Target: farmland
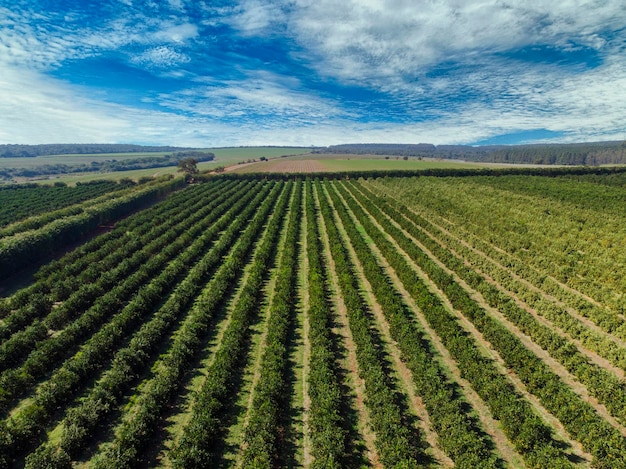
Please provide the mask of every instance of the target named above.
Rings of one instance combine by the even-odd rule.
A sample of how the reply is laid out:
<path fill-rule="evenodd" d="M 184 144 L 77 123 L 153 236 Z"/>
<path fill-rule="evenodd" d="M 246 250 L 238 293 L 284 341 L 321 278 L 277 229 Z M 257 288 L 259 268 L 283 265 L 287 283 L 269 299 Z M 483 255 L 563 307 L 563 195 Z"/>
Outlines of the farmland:
<path fill-rule="evenodd" d="M 15 183 L 36 180 L 41 181 L 60 182 L 71 184 L 86 182 L 96 180 L 117 180 L 130 178 L 135 180 L 145 177 L 156 177 L 176 174 L 177 167 L 175 162 L 165 167 L 157 161 L 162 158 L 171 157 L 172 151 L 154 152 L 147 152 L 66 154 L 62 155 L 55 154 L 32 157 L 0 157 L 0 185 L 13 179 Z M 213 161 L 201 161 L 197 167 L 202 171 L 208 171 L 220 167 L 226 167 L 254 161 L 262 158 L 274 158 L 282 156 L 308 153 L 309 149 L 301 147 L 228 147 L 201 150 L 208 151 L 216 156 Z M 117 162 L 123 163 L 132 161 L 141 162 L 150 159 L 154 161 L 153 168 L 146 164 L 147 169 L 111 170 L 106 168 L 106 163 Z M 11 174 L 14 169 L 19 174 L 33 172 L 35 176 L 18 176 Z M 74 172 L 76 167 L 85 167 L 79 172 Z M 92 170 L 87 170 L 90 166 L 94 166 Z"/>
<path fill-rule="evenodd" d="M 508 165 L 480 162 L 467 162 L 454 160 L 411 158 L 405 160 L 401 157 L 395 156 L 363 155 L 305 154 L 282 158 L 278 158 L 263 162 L 259 162 L 239 167 L 233 167 L 232 170 L 237 173 L 273 173 L 277 172 L 286 173 L 329 172 L 327 173 L 358 171 L 384 171 L 438 169 L 467 169 L 503 167 Z"/>
<path fill-rule="evenodd" d="M 216 177 L 184 188 L 174 179 L 127 187 L 110 183 L 57 189 L 67 194 L 67 202 L 49 209 L 34 188 L 31 199 L 41 212 L 27 219 L 7 218 L 0 230 L 0 251 L 15 272 L 30 256 L 23 244 L 44 251 L 64 239 L 53 227 L 94 214 L 74 231 L 97 225 L 104 213 L 111 228 L 97 236 L 81 239 L 76 248 L 41 266 L 30 283 L 0 300 L 0 467 L 312 467 L 617 468 L 626 467 L 626 252 L 626 173 L 565 172 L 555 176 L 509 174 L 435 177 L 304 178 L 300 175 Z"/>

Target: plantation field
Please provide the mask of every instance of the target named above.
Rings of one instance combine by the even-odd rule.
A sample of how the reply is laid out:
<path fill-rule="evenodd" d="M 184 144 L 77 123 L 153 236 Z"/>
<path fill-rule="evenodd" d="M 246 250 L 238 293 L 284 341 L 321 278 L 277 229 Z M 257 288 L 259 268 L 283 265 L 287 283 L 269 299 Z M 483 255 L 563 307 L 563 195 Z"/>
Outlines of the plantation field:
<path fill-rule="evenodd" d="M 431 467 L 626 468 L 626 253 L 626 173 L 604 175 L 415 177 L 320 180 L 217 177 L 182 189 L 171 185 L 167 198 L 117 222 L 113 228 L 40 268 L 33 282 L 0 302 L 0 467 L 236 467 Z M 35 223 L 27 219 L 12 222 L 3 232 L 17 237 L 16 227 Z M 2 232 L 0 247 L 10 254 Z"/>

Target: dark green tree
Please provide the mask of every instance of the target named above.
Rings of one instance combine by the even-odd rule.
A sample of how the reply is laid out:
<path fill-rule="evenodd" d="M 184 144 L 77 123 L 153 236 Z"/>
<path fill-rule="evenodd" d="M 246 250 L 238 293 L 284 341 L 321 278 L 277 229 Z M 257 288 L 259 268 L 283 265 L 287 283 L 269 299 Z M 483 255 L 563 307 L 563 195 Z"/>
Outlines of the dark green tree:
<path fill-rule="evenodd" d="M 185 173 L 185 179 L 189 182 L 193 182 L 195 175 L 199 173 L 197 166 L 198 162 L 195 158 L 184 158 L 179 161 L 177 167 L 178 167 L 177 171 Z"/>

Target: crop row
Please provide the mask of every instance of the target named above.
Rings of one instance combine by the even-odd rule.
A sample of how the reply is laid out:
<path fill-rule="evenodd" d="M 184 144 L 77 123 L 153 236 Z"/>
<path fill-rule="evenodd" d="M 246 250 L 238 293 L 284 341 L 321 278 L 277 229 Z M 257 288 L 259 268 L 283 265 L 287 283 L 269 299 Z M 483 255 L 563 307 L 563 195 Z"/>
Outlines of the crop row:
<path fill-rule="evenodd" d="M 522 261 L 548 277 L 552 277 L 568 288 L 576 289 L 617 314 L 624 315 L 624 305 L 618 292 L 625 290 L 624 276 L 620 274 L 626 261 L 622 247 L 626 242 L 626 233 L 624 229 L 624 212 L 621 208 L 626 197 L 624 187 L 612 187 L 585 182 L 572 184 L 569 179 L 523 178 L 509 176 L 503 179 L 486 177 L 457 180 L 423 180 L 417 185 L 408 180 L 381 184 L 384 191 L 391 190 L 398 196 L 401 185 L 408 189 L 401 197 L 402 203 L 443 217 Z M 419 199 L 430 200 L 430 204 L 419 204 Z"/>
<path fill-rule="evenodd" d="M 116 252 L 131 240 L 143 236 L 162 225 L 170 225 L 189 217 L 206 204 L 206 199 L 212 199 L 210 204 L 216 203 L 219 199 L 218 194 L 232 190 L 234 186 L 217 184 L 209 184 L 205 186 L 194 186 L 170 195 L 165 201 L 118 222 L 113 230 L 92 239 L 79 248 L 40 268 L 35 276 L 38 280 L 35 286 L 38 292 L 51 293 L 55 301 L 62 301 L 67 298 L 68 294 L 76 290 L 82 283 L 94 281 L 101 273 L 100 265 L 105 266 L 104 270 L 111 268 L 119 257 Z"/>
<path fill-rule="evenodd" d="M 150 232 L 155 233 L 164 225 L 171 225 L 188 217 L 205 204 L 205 196 L 216 195 L 232 186 L 217 183 L 191 187 L 185 190 L 174 193 L 163 202 L 116 223 L 114 229 L 91 239 L 78 248 L 41 267 L 35 275 L 35 282 L 0 303 L 0 315 L 7 325 L 13 321 L 27 323 L 26 317 L 34 315 L 22 309 L 29 307 L 34 298 L 44 295 L 48 300 L 56 303 L 64 301 L 83 287 L 97 280 L 103 272 L 108 272 L 127 257 L 127 245 L 140 238 L 146 238 Z M 40 310 L 37 315 L 41 317 L 50 312 L 50 305 L 45 309 Z M 180 210 L 181 205 L 188 206 L 189 210 Z"/>
<path fill-rule="evenodd" d="M 350 237 L 350 241 L 356 252 L 390 327 L 390 333 L 401 349 L 403 360 L 412 372 L 414 385 L 427 408 L 429 416 L 439 436 L 440 445 L 453 460 L 458 467 L 477 468 L 482 467 L 497 467 L 499 463 L 489 447 L 494 444 L 485 435 L 478 422 L 464 410 L 467 404 L 459 387 L 447 378 L 447 372 L 433 354 L 433 347 L 408 310 L 359 232 L 354 221 L 350 220 L 348 213 L 335 195 L 336 206 Z M 347 193 L 342 186 L 335 186 L 340 192 L 354 216 L 384 255 L 389 259 L 397 269 L 402 269 L 398 276 L 407 282 L 414 274 L 404 260 L 381 231 L 370 221 L 365 213 Z"/>
<path fill-rule="evenodd" d="M 243 455 L 243 466 L 248 467 L 276 467 L 279 462 L 278 457 L 280 453 L 281 437 L 285 432 L 288 412 L 286 412 L 288 391 L 288 336 L 294 324 L 298 252 L 297 244 L 300 232 L 302 205 L 302 182 L 297 182 L 293 199 L 290 204 L 290 208 L 285 239 L 276 273 L 275 293 L 270 306 L 270 314 L 261 362 L 262 373 L 255 387 L 249 422 L 245 430 L 244 441 L 246 446 Z"/>
<path fill-rule="evenodd" d="M 146 341 L 146 346 L 151 345 L 151 340 L 157 340 L 158 332 L 174 324 L 177 317 L 202 284 L 202 279 L 209 275 L 235 240 L 238 234 L 265 196 L 268 188 L 262 188 L 253 201 L 243 199 L 200 236 L 173 261 L 158 275 L 142 285 L 132 299 L 85 343 L 77 354 L 69 360 L 38 388 L 33 402 L 22 408 L 6 422 L 6 431 L 9 436 L 6 440 L 10 443 L 6 449 L 6 454 L 21 453 L 41 436 L 43 426 L 52 416 L 52 411 L 65 403 L 88 382 L 88 378 L 108 365 L 110 358 L 133 331 L 143 323 L 136 342 Z M 134 355 L 127 357 L 127 350 L 115 359 L 123 367 L 127 358 L 140 361 L 145 357 Z M 207 253 L 203 254 L 219 233 L 226 227 L 228 228 L 220 237 L 216 244 Z M 189 265 L 194 266 L 182 281 L 180 276 L 189 270 Z M 175 246 L 179 252 L 182 246 Z M 157 312 L 152 312 L 160 304 Z"/>
<path fill-rule="evenodd" d="M 545 467 L 547 461 L 567 467 L 567 460 L 552 437 L 550 428 L 544 424 L 531 407 L 516 390 L 508 378 L 499 372 L 492 361 L 484 356 L 474 338 L 466 333 L 455 316 L 448 311 L 438 296 L 431 292 L 422 279 L 416 277 L 415 272 L 401 256 L 391 256 L 390 253 L 397 252 L 397 248 L 385 250 L 386 259 L 394 269 L 405 287 L 422 311 L 427 321 L 437 334 L 444 345 L 458 364 L 464 378 L 468 380 L 481 398 L 485 401 L 495 418 L 499 419 L 506 434 L 531 467 Z M 400 230 L 386 221 L 384 216 L 377 206 L 361 199 L 367 210 L 403 250 L 435 283 L 452 282 L 447 274 L 436 271 L 438 265 L 429 258 Z"/>
<path fill-rule="evenodd" d="M 232 403 L 236 388 L 236 380 L 241 371 L 249 346 L 250 327 L 258 311 L 263 283 L 278 251 L 277 246 L 279 236 L 283 223 L 283 213 L 287 209 L 293 186 L 290 182 L 268 223 L 264 238 L 253 259 L 245 282 L 230 317 L 230 321 L 225 330 L 213 360 L 207 371 L 207 378 L 200 389 L 193 405 L 191 418 L 171 456 L 174 467 L 187 468 L 214 467 L 219 451 L 216 447 L 221 438 L 223 421 L 226 410 Z M 243 268 L 243 259 L 239 259 L 240 263 L 239 268 Z"/>
<path fill-rule="evenodd" d="M 446 258 L 447 266 L 454 271 L 473 288 L 479 292 L 491 306 L 499 311 L 508 319 L 559 362 L 582 383 L 586 385 L 591 394 L 607 407 L 611 414 L 626 423 L 626 389 L 622 381 L 612 373 L 593 363 L 569 340 L 555 332 L 556 325 L 587 347 L 619 365 L 625 366 L 626 350 L 592 330 L 568 313 L 566 309 L 549 302 L 539 293 L 531 291 L 522 283 L 492 262 L 486 262 L 484 258 L 476 260 L 476 254 L 449 237 L 445 238 L 448 248 L 444 249 L 433 234 L 433 226 L 424 219 L 411 212 L 405 212 L 405 217 L 412 221 L 414 225 L 407 225 L 406 229 L 440 259 Z M 533 315 L 517 304 L 511 292 L 533 307 L 537 313 L 551 321 L 552 328 L 540 323 Z M 475 270 L 464 265 L 463 260 L 449 250 L 451 244 L 462 254 L 465 259 L 471 259 L 474 265 L 480 265 Z M 500 289 L 487 281 L 481 270 L 487 270 L 490 276 L 497 279 Z"/>
<path fill-rule="evenodd" d="M 124 188 L 124 184 L 119 184 L 113 181 L 98 181 L 97 183 L 81 184 L 74 187 L 68 187 L 64 185 L 56 186 L 46 186 L 42 185 L 30 186 L 16 186 L 0 190 L 0 226 L 4 226 L 46 211 L 52 211 L 98 197 L 108 192 Z"/>
<path fill-rule="evenodd" d="M 382 366 L 385 360 L 378 341 L 373 336 L 372 321 L 365 303 L 360 294 L 355 267 L 351 262 L 339 232 L 328 197 L 324 195 L 325 187 L 317 183 L 316 189 L 326 232 L 342 298 L 346 307 L 350 331 L 356 346 L 356 352 L 359 369 L 359 376 L 364 380 L 367 397 L 366 403 L 369 411 L 372 428 L 377 436 L 376 443 L 381 462 L 386 466 L 416 467 L 422 458 L 420 444 L 416 444 L 417 435 L 407 420 L 407 416 L 399 406 L 398 397 L 390 379 Z"/>
<path fill-rule="evenodd" d="M 153 228 L 141 235 L 136 233 L 123 239 L 121 243 L 110 243 L 101 249 L 101 253 L 106 255 L 98 260 L 92 259 L 93 264 L 74 278 L 74 291 L 65 298 L 54 287 L 48 295 L 41 292 L 31 295 L 29 302 L 6 317 L 0 327 L 0 338 L 4 338 L 12 334 L 11 340 L 3 343 L 0 349 L 0 369 L 7 363 L 17 364 L 17 359 L 26 353 L 24 335 L 39 338 L 44 338 L 49 330 L 59 330 L 78 313 L 84 311 L 92 305 L 94 301 L 126 279 L 155 254 L 173 242 L 184 233 L 194 236 L 205 228 L 196 222 L 204 219 L 206 227 L 237 199 L 235 198 L 222 204 L 220 210 L 216 210 L 219 198 L 208 204 L 201 200 L 186 209 L 170 215 L 163 223 L 156 224 Z M 20 350 L 11 347 L 12 353 L 7 353 L 7 348 L 11 346 L 11 342 L 19 342 L 23 345 Z M 22 333 L 15 334 L 19 329 L 29 324 L 28 329 Z M 244 195 L 245 186 L 235 197 Z M 51 310 L 52 302 L 56 302 L 54 311 Z M 45 315 L 43 321 L 36 320 Z M 123 227 L 117 230 L 124 231 Z"/>
<path fill-rule="evenodd" d="M 42 216 L 45 220 L 38 221 L 34 226 L 24 223 L 19 226 L 10 227 L 0 231 L 0 280 L 24 267 L 38 262 L 43 258 L 49 257 L 50 253 L 70 243 L 78 240 L 101 224 L 109 222 L 160 198 L 168 193 L 181 187 L 182 179 L 175 179 L 170 181 L 150 184 L 126 191 L 116 191 L 111 197 L 101 201 L 96 200 L 83 203 L 83 206 L 77 206 Z"/>
<path fill-rule="evenodd" d="M 619 464 L 626 465 L 625 453 L 626 443 L 620 432 L 598 416 L 592 407 L 577 395 L 538 357 L 524 346 L 518 337 L 489 315 L 482 307 L 478 305 L 460 285 L 425 253 L 418 248 L 401 230 L 387 222 L 387 230 L 399 244 L 428 275 L 446 295 L 455 308 L 463 314 L 491 344 L 510 368 L 515 371 L 530 392 L 536 395 L 547 409 L 559 419 L 568 432 L 586 448 L 595 458 L 595 464 L 602 465 L 609 461 Z M 525 433 L 521 425 L 511 428 L 507 426 L 512 422 L 517 422 L 512 418 L 501 418 L 508 435 L 518 448 L 528 434 L 545 442 L 549 441 L 549 431 L 539 432 L 538 428 L 531 432 Z M 374 197 L 375 204 L 369 203 L 368 210 L 384 224 L 386 219 L 381 210 L 385 211 L 394 220 L 402 225 L 406 224 L 400 214 L 391 207 L 381 197 Z M 535 464 L 536 458 L 544 464 L 546 455 L 545 450 L 538 451 L 543 445 L 532 444 L 533 454 L 528 460 Z M 452 255 L 448 250 L 442 253 L 442 262 L 446 263 Z M 469 343 L 457 352 L 460 356 L 472 348 Z M 482 382 L 487 374 L 486 364 L 480 371 Z M 494 373 L 492 383 L 502 380 L 501 375 Z M 524 414 L 528 416 L 535 415 L 529 408 Z M 493 406 L 492 411 L 497 418 L 498 414 Z M 480 387 L 476 386 L 476 390 L 481 394 Z M 536 416 L 537 425 L 544 425 L 539 422 Z M 491 405 L 490 399 L 485 400 Z"/>
<path fill-rule="evenodd" d="M 329 302 L 327 296 L 326 279 L 319 228 L 312 183 L 307 180 L 306 187 L 305 212 L 306 216 L 306 240 L 308 263 L 309 308 L 307 312 L 309 319 L 310 363 L 309 370 L 309 395 L 311 400 L 308 423 L 311 435 L 312 453 L 315 459 L 312 468 L 343 468 L 347 442 L 345 417 L 342 412 L 342 402 L 344 398 L 340 384 L 340 380 L 335 359 L 338 345 L 331 332 L 333 321 Z"/>
<path fill-rule="evenodd" d="M 223 217 L 222 221 L 217 221 L 219 216 L 227 209 L 235 214 L 255 192 L 244 195 L 237 193 L 216 207 L 213 212 L 190 229 L 186 236 L 180 236 L 157 255 L 153 255 L 135 272 L 98 298 L 90 308 L 81 311 L 80 317 L 65 329 L 52 337 L 48 337 L 46 320 L 14 335 L 4 343 L 0 350 L 4 352 L 13 351 L 14 360 L 12 364 L 14 368 L 5 372 L 0 375 L 0 407 L 4 409 L 10 401 L 25 391 L 57 362 L 72 353 L 80 342 L 101 327 L 103 322 L 119 311 L 136 291 L 152 277 L 168 270 L 168 262 L 176 258 L 184 248 L 192 244 L 193 238 L 211 227 L 199 241 L 193 251 L 188 256 L 201 250 L 215 235 L 221 227 L 228 222 L 228 217 Z M 40 341 L 30 340 L 29 335 L 36 335 L 43 328 L 43 336 Z M 18 357 L 25 361 L 19 366 Z M 21 349 L 22 354 L 15 353 Z M 9 350 L 7 345 L 13 345 Z M 29 342 L 33 342 L 29 348 Z"/>
<path fill-rule="evenodd" d="M 41 455 L 54 454 L 58 456 L 74 458 L 84 450 L 93 430 L 105 424 L 130 387 L 147 367 L 151 365 L 157 357 L 155 353 L 176 323 L 182 319 L 182 324 L 147 391 L 141 394 L 138 410 L 129 421 L 124 422 L 110 451 L 102 456 L 98 465 L 108 467 L 110 463 L 117 467 L 132 467 L 137 453 L 155 428 L 149 423 L 158 419 L 167 401 L 180 384 L 180 379 L 189 368 L 209 322 L 214 315 L 219 304 L 225 300 L 229 285 L 238 273 L 229 266 L 239 264 L 241 270 L 244 260 L 276 200 L 279 191 L 277 186 L 272 193 L 258 209 L 242 235 L 237 238 L 245 217 L 232 225 L 219 243 L 194 268 L 150 321 L 146 322 L 126 347 L 118 351 L 111 366 L 78 407 L 71 410 L 64 421 L 59 450 L 55 451 L 42 446 L 28 463 L 33 465 Z M 229 251 L 231 262 L 217 267 L 222 256 Z M 207 292 L 213 299 L 213 304 L 207 304 Z M 207 285 L 206 281 L 211 272 L 215 272 Z"/>

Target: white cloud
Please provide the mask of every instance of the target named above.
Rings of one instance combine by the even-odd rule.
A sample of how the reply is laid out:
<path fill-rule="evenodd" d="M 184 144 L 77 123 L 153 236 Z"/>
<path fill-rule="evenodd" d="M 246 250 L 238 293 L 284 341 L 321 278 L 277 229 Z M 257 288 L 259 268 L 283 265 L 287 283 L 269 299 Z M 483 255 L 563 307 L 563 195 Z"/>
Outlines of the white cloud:
<path fill-rule="evenodd" d="M 137 64 L 155 67 L 168 68 L 189 62 L 190 58 L 186 55 L 178 52 L 172 48 L 167 46 L 160 46 L 158 47 L 150 48 L 139 55 L 132 58 L 131 61 Z"/>
<path fill-rule="evenodd" d="M 209 13 L 195 24 L 183 14 L 184 0 L 169 0 L 169 15 L 152 17 L 127 0 L 114 4 L 126 13 L 101 22 L 91 21 L 84 27 L 79 14 L 9 10 L 0 6 L 0 116 L 0 141 L 30 143 L 57 141 L 125 141 L 187 145 L 295 144 L 326 144 L 362 141 L 398 142 L 467 143 L 510 132 L 543 129 L 566 133 L 564 140 L 623 138 L 623 118 L 626 107 L 626 66 L 622 44 L 605 33 L 626 25 L 626 11 L 621 0 L 564 0 L 556 3 L 543 0 L 344 0 L 241 0 L 237 6 L 195 5 Z M 233 41 L 284 36 L 299 49 L 291 51 L 299 66 L 308 66 L 318 83 L 349 84 L 380 93 L 400 123 L 379 123 L 387 111 L 380 102 L 357 101 L 358 107 L 308 89 L 297 77 L 288 77 L 287 64 L 280 70 L 250 72 L 245 49 L 232 68 L 245 78 L 220 80 L 207 76 L 186 90 L 157 96 L 145 94 L 139 99 L 162 106 L 162 113 L 105 103 L 79 89 L 42 75 L 69 59 L 81 59 L 113 51 L 129 59 L 134 66 L 148 68 L 170 78 L 189 77 L 182 66 L 202 51 L 196 47 L 214 47 L 199 28 L 228 25 L 240 33 Z M 568 66 L 507 58 L 505 52 L 537 45 L 552 46 L 562 51 L 595 50 L 601 67 L 587 69 L 584 64 Z M 368 109 L 376 109 L 376 118 L 369 118 Z M 449 68 L 445 73 L 433 74 L 433 70 Z"/>
<path fill-rule="evenodd" d="M 166 22 L 158 31 L 151 35 L 151 39 L 148 41 L 178 43 L 183 43 L 198 36 L 198 28 L 195 24 L 187 23 L 168 25 Z"/>
<path fill-rule="evenodd" d="M 408 0 L 348 0 L 338 3 L 331 0 L 297 0 L 290 21 L 290 33 L 319 62 L 316 68 L 322 75 L 338 77 L 346 81 L 369 79 L 379 86 L 388 76 L 420 76 L 427 68 L 442 62 L 479 63 L 488 55 L 534 44 L 548 44 L 566 46 L 571 38 L 588 47 L 602 47 L 605 41 L 597 35 L 600 31 L 618 27 L 626 22 L 626 12 L 621 1 L 574 0 L 555 2 L 540 0 L 482 1 L 444 0 L 431 2 Z"/>
<path fill-rule="evenodd" d="M 282 9 L 280 2 L 274 2 L 266 0 L 243 0 L 239 2 L 238 7 L 229 12 L 228 23 L 243 34 L 248 36 L 255 35 L 272 35 L 283 31 L 283 25 L 286 19 Z"/>

